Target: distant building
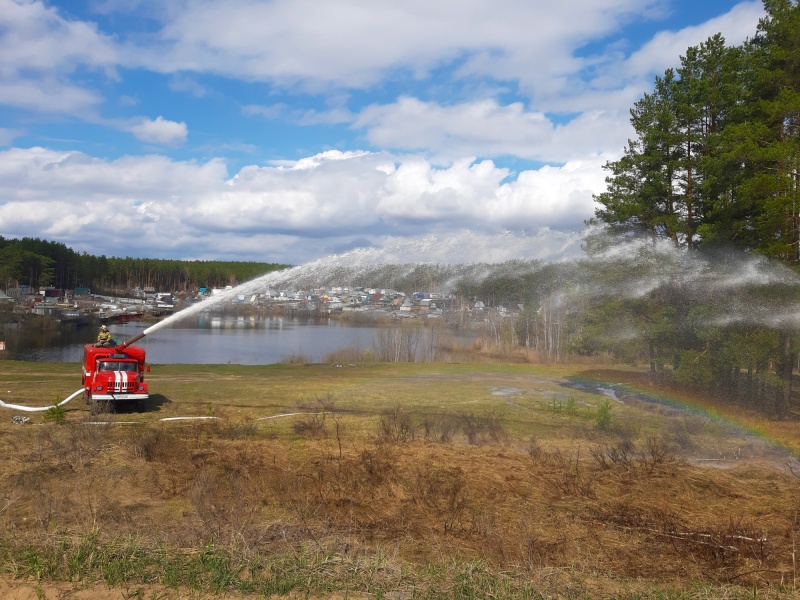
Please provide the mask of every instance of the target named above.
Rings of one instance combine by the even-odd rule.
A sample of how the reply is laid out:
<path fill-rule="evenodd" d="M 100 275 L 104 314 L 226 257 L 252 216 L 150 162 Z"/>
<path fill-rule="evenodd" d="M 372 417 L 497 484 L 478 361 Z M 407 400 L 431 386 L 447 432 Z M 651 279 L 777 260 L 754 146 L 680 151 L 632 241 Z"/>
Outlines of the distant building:
<path fill-rule="evenodd" d="M 57 304 L 64 295 L 63 290 L 55 288 L 47 288 L 39 292 L 44 299 L 43 301 L 48 304 Z"/>

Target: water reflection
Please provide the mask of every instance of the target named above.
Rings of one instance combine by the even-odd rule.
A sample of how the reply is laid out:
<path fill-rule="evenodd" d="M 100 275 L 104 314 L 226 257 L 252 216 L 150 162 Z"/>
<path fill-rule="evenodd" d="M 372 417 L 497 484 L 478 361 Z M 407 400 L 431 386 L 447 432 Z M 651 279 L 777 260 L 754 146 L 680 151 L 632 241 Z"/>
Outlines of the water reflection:
<path fill-rule="evenodd" d="M 148 362 L 158 364 L 216 364 L 227 363 L 248 365 L 277 363 L 292 355 L 302 355 L 312 362 L 322 361 L 329 353 L 345 347 L 353 347 L 361 350 L 371 348 L 379 328 L 343 325 L 335 320 L 312 321 L 274 316 L 227 316 L 202 315 L 178 321 L 171 327 L 159 328 L 136 343 L 146 349 Z M 97 330 L 91 327 L 68 328 L 36 331 L 10 326 L 1 330 L 6 342 L 5 358 L 46 362 L 81 362 L 83 344 L 95 341 Z M 125 324 L 112 324 L 109 328 L 115 339 L 126 340 L 143 331 L 150 324 L 132 322 Z"/>
<path fill-rule="evenodd" d="M 95 341 L 97 334 L 97 330 L 90 327 L 22 327 L 17 324 L 0 324 L 0 340 L 5 342 L 5 352 L 0 352 L 0 357 L 21 360 L 56 362 L 65 362 L 80 361 L 84 344 Z"/>

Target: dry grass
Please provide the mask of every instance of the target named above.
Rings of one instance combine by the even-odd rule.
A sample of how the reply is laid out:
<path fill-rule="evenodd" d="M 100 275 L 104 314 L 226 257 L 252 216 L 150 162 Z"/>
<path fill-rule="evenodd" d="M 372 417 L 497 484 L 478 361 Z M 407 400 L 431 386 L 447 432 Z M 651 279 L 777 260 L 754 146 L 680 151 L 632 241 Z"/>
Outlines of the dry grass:
<path fill-rule="evenodd" d="M 729 457 L 745 440 L 723 440 L 727 433 L 714 424 L 684 415 L 681 427 L 659 409 L 617 408 L 611 428 L 599 430 L 594 419 L 604 397 L 581 391 L 562 392 L 563 372 L 516 366 L 436 365 L 335 369 L 330 367 L 214 368 L 204 375 L 202 397 L 179 393 L 195 386 L 190 369 L 169 368 L 184 384 L 152 382 L 153 390 L 176 390 L 145 414 L 113 414 L 100 421 L 82 406 L 70 407 L 65 423 L 0 424 L 0 552 L 7 577 L 181 586 L 208 592 L 270 593 L 305 592 L 313 596 L 342 590 L 379 595 L 395 590 L 411 597 L 652 597 L 737 596 L 751 589 L 773 597 L 790 597 L 795 588 L 799 503 L 797 478 L 774 456 L 755 451 L 719 470 L 692 461 L 712 449 Z M 157 417 L 212 413 L 213 420 L 158 422 Z M 0 379 L 6 388 L 29 377 L 23 365 L 15 374 L 4 371 Z M 263 403 L 248 396 L 259 381 Z M 493 396 L 501 383 L 518 392 Z M 289 416 L 258 420 L 264 412 Z M 215 399 L 227 381 L 225 400 Z"/>

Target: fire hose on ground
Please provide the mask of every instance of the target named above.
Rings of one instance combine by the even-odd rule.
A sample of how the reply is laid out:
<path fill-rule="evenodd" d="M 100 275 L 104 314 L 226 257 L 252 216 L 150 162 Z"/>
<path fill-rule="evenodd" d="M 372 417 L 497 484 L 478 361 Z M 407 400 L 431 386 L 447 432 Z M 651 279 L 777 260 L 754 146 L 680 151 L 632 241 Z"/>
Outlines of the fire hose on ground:
<path fill-rule="evenodd" d="M 42 412 L 50 410 L 54 406 L 59 407 L 67 403 L 83 392 L 83 388 L 81 388 L 57 404 L 43 407 L 31 407 L 6 403 L 0 399 L 0 408 L 4 408 L 29 412 Z M 158 419 L 163 422 L 170 421 L 193 420 L 201 420 L 216 419 L 219 417 L 209 416 L 185 416 L 181 417 L 170 417 Z M 286 413 L 284 414 L 258 418 L 257 421 L 304 414 L 308 413 Z M 21 418 L 26 422 L 27 418 Z M 320 414 L 318 413 L 309 413 L 311 414 Z M 129 422 L 132 424 L 136 422 Z"/>
<path fill-rule="evenodd" d="M 54 406 L 59 407 L 65 404 L 84 392 L 83 387 L 69 396 L 58 404 L 42 407 L 31 407 L 6 403 L 0 399 L 0 407 L 15 410 L 19 410 L 27 412 L 43 412 L 52 409 Z"/>

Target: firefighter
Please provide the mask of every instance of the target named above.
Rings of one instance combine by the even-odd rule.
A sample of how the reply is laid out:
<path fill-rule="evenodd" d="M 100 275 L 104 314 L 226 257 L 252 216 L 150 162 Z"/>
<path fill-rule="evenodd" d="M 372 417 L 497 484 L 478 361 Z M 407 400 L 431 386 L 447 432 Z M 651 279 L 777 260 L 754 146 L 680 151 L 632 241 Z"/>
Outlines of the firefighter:
<path fill-rule="evenodd" d="M 108 330 L 106 325 L 102 325 L 98 336 L 96 346 L 107 346 L 111 344 L 112 338 L 111 334 Z"/>

